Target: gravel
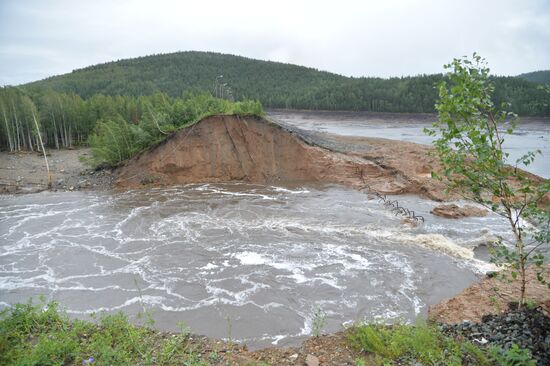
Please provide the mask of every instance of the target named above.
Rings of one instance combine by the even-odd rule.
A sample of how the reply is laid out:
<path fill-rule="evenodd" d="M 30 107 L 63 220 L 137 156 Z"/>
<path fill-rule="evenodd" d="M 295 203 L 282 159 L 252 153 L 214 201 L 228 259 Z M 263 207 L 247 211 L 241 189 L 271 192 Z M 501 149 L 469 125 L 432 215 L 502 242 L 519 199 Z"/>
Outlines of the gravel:
<path fill-rule="evenodd" d="M 488 315 L 483 317 L 481 323 L 474 323 L 466 321 L 458 324 L 451 325 L 441 324 L 440 329 L 446 334 L 457 337 L 463 337 L 475 344 L 484 347 L 498 346 L 504 350 L 511 348 L 513 344 L 517 344 L 521 348 L 529 349 L 533 358 L 537 361 L 537 365 L 550 365 L 550 317 L 544 314 L 543 310 L 539 308 L 532 309 L 524 308 L 520 310 L 511 310 L 507 313 L 496 315 Z"/>

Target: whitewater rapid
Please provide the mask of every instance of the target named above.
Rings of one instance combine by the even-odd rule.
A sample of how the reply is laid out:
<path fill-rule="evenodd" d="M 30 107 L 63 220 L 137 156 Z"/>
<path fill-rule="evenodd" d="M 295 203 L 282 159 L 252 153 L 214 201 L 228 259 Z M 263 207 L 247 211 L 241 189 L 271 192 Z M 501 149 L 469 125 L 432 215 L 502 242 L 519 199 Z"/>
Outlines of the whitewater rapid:
<path fill-rule="evenodd" d="M 64 192 L 0 197 L 0 305 L 5 306 L 42 295 L 61 304 L 71 316 L 83 318 L 98 312 L 123 311 L 133 316 L 147 308 L 159 329 L 177 330 L 177 322 L 184 321 L 195 333 L 246 342 L 252 347 L 292 344 L 310 333 L 314 310 L 320 308 L 327 316 L 326 332 L 340 330 L 343 323 L 364 320 L 412 319 L 426 314 L 427 306 L 456 293 L 492 267 L 475 249 L 499 236 L 506 237 L 506 223 L 494 215 L 457 221 L 434 217 L 429 212 L 436 203 L 409 196 L 396 197 L 403 206 L 411 208 L 426 218 L 426 223 L 415 227 L 408 225 L 376 199 L 351 189 L 329 186 L 289 188 L 240 184 L 201 184 L 170 188 L 119 193 L 97 192 Z"/>

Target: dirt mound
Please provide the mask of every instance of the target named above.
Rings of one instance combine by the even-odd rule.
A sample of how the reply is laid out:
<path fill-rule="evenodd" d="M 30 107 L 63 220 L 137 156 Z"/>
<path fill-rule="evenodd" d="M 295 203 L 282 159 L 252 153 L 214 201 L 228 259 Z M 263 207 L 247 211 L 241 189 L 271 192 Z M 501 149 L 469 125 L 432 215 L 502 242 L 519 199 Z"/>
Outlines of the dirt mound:
<path fill-rule="evenodd" d="M 277 124 L 260 118 L 231 116 L 212 116 L 176 133 L 164 142 L 136 156 L 118 170 L 117 187 L 122 188 L 134 188 L 139 186 L 184 184 L 188 183 L 241 181 L 262 184 L 330 183 L 341 184 L 357 188 L 368 186 L 377 192 L 390 194 L 415 193 L 438 199 L 441 187 L 430 188 L 428 174 L 430 167 L 423 162 L 419 168 L 414 159 L 426 152 L 420 145 L 407 144 L 408 148 L 397 147 L 392 151 L 386 147 L 384 152 L 395 157 L 387 160 L 379 155 L 374 157 L 364 153 L 342 152 L 321 148 L 311 141 L 306 142 L 300 135 Z M 390 140 L 375 143 L 370 139 L 370 149 L 377 151 Z M 388 164 L 388 161 L 398 162 L 401 164 Z"/>

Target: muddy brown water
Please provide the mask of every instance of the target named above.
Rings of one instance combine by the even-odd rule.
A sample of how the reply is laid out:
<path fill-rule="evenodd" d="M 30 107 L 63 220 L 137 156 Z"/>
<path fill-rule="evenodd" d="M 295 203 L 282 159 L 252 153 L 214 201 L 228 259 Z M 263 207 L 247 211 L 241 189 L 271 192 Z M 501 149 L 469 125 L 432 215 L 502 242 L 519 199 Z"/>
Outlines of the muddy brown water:
<path fill-rule="evenodd" d="M 236 184 L 201 184 L 121 193 L 97 192 L 44 192 L 35 194 L 0 197 L 0 302 L 3 307 L 41 295 L 59 302 L 73 317 L 88 318 L 90 313 L 123 311 L 132 317 L 147 308 L 159 329 L 174 331 L 182 320 L 196 333 L 245 342 L 252 348 L 295 344 L 312 332 L 313 314 L 318 307 L 327 316 L 326 332 L 340 330 L 343 324 L 364 320 L 394 321 L 398 319 L 409 321 L 426 314 L 428 306 L 465 288 L 491 265 L 475 256 L 473 249 L 497 235 L 505 235 L 506 225 L 496 216 L 455 221 L 438 218 L 428 214 L 434 203 L 411 196 L 397 197 L 401 204 L 426 217 L 426 224 L 415 227 L 406 225 L 377 199 L 351 189 L 334 186 L 283 187 Z"/>

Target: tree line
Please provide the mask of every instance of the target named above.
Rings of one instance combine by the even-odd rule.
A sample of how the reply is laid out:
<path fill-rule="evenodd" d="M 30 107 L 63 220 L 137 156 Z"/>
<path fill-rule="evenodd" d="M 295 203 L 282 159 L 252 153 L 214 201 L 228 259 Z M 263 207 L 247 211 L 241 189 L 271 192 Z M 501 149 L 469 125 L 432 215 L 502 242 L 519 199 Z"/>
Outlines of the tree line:
<path fill-rule="evenodd" d="M 181 52 L 148 56 L 96 65 L 74 71 L 68 74 L 52 77 L 24 85 L 25 89 L 51 89 L 61 92 L 77 94 L 86 99 L 95 94 L 145 96 L 161 91 L 173 97 L 178 97 L 187 93 L 212 92 L 218 80 L 231 86 L 234 100 L 257 99 L 267 108 L 370 111 L 379 112 L 413 112 L 428 113 L 435 112 L 434 105 L 437 98 L 436 84 L 443 80 L 442 74 L 389 78 L 362 77 L 358 78 L 348 77 L 301 66 L 208 52 Z M 492 100 L 497 106 L 506 101 L 511 104 L 511 110 L 521 115 L 550 116 L 550 107 L 544 103 L 548 101 L 548 95 L 539 89 L 539 84 L 527 80 L 529 75 L 524 77 L 491 77 L 496 89 Z"/>
<path fill-rule="evenodd" d="M 542 84 L 550 85 L 550 70 L 539 70 L 541 71 L 536 71 L 519 75 L 518 77 L 535 83 Z"/>
<path fill-rule="evenodd" d="M 14 87 L 2 87 L 0 91 L 0 149 L 13 152 L 24 150 L 37 151 L 41 150 L 39 140 L 40 135 L 46 147 L 58 149 L 84 145 L 92 146 L 93 157 L 91 161 L 92 165 L 106 164 L 115 165 L 132 156 L 139 151 L 160 141 L 173 132 L 205 117 L 214 114 L 263 115 L 262 105 L 256 101 L 232 102 L 228 100 L 214 97 L 208 93 L 198 94 L 190 94 L 180 98 L 173 98 L 165 93 L 157 92 L 147 96 L 109 96 L 97 94 L 85 99 L 74 93 L 61 93 L 49 90 L 29 94 L 20 88 Z"/>

